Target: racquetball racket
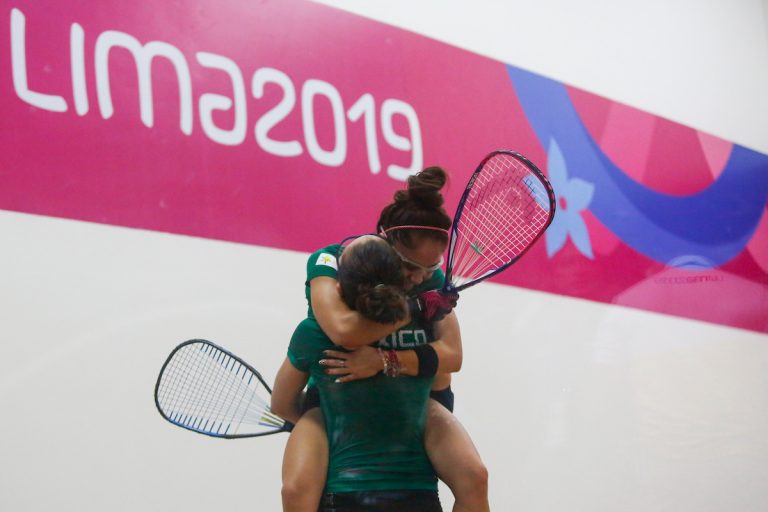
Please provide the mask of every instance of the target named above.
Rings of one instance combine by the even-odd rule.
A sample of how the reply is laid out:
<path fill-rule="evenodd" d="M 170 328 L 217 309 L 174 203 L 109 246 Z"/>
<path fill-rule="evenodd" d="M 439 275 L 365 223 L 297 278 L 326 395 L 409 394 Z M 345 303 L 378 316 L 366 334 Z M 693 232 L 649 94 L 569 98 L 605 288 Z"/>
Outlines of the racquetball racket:
<path fill-rule="evenodd" d="M 178 345 L 170 354 L 161 369 L 155 388 L 155 402 L 158 410 L 165 419 L 175 425 L 198 433 L 221 438 L 237 438 L 261 436 L 290 431 L 294 425 L 271 413 L 269 405 L 271 389 L 256 370 L 238 357 L 206 340 L 189 340 Z"/>
<path fill-rule="evenodd" d="M 555 196 L 551 185 L 541 171 L 529 160 L 519 153 L 499 149 L 485 157 L 471 177 L 459 202 L 452 224 L 444 290 L 448 292 L 457 292 L 474 285 L 504 270 L 525 254 L 551 223 L 555 213 Z"/>

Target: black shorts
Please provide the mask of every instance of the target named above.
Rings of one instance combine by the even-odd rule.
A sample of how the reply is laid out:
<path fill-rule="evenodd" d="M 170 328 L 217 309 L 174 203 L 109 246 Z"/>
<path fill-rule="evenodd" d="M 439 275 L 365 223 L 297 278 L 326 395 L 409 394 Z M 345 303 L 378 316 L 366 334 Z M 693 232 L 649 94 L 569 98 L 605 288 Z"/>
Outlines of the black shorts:
<path fill-rule="evenodd" d="M 398 491 L 367 491 L 336 493 L 326 493 L 322 498 L 318 512 L 442 512 L 437 491 L 415 490 L 406 490 Z"/>
<path fill-rule="evenodd" d="M 441 390 L 432 390 L 430 393 L 430 397 L 438 402 L 451 412 L 453 412 L 454 404 L 454 394 L 450 386 Z M 309 410 L 315 407 L 320 407 L 320 399 L 319 392 L 316 386 L 311 386 L 307 388 L 301 408 L 301 413 L 302 415 Z"/>
<path fill-rule="evenodd" d="M 311 409 L 316 407 L 320 407 L 320 397 L 318 388 L 313 385 L 308 387 L 305 393 L 304 399 L 301 405 L 300 413 L 302 415 Z"/>
<path fill-rule="evenodd" d="M 441 390 L 432 390 L 429 397 L 441 404 L 452 413 L 454 408 L 454 394 L 450 386 Z"/>

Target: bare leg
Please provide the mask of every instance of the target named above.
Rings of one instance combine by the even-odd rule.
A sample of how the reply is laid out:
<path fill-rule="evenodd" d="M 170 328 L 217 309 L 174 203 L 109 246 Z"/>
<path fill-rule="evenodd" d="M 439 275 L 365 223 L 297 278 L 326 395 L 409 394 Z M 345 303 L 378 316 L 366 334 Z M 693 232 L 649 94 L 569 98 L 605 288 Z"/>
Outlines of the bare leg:
<path fill-rule="evenodd" d="M 489 512 L 488 491 L 488 472 L 468 434 L 456 417 L 435 400 L 430 399 L 425 437 L 425 446 L 429 457 L 439 477 L 451 490 L 455 499 L 453 512 Z"/>
<path fill-rule="evenodd" d="M 287 442 L 283 458 L 282 475 L 282 499 L 284 512 L 317 512 L 325 484 L 328 464 L 328 443 L 321 410 L 316 407 L 306 412 L 296 424 Z"/>

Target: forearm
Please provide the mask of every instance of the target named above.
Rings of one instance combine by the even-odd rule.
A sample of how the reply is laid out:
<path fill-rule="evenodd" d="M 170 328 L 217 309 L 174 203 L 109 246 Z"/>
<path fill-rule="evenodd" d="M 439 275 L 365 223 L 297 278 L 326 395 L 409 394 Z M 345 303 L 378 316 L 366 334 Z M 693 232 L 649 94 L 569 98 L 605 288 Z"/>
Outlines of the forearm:
<path fill-rule="evenodd" d="M 457 354 L 455 350 L 441 340 L 437 340 L 431 344 L 437 355 L 438 361 L 437 373 L 454 373 L 459 371 L 461 367 L 461 353 Z M 419 374 L 419 358 L 416 350 L 404 350 L 396 352 L 400 365 L 400 372 L 402 375 L 415 376 Z"/>
<path fill-rule="evenodd" d="M 331 315 L 327 318 L 322 315 L 315 315 L 321 328 L 335 344 L 348 349 L 353 349 L 368 345 L 379 340 L 408 325 L 410 318 L 393 324 L 385 324 L 374 322 L 363 317 L 358 313 L 352 310 L 339 314 Z"/>
<path fill-rule="evenodd" d="M 301 404 L 304 395 L 303 391 L 308 379 L 308 374 L 300 371 L 293 367 L 289 360 L 286 358 L 278 372 L 272 391 L 270 408 L 272 412 L 280 417 L 293 423 L 297 422 L 301 415 Z"/>
<path fill-rule="evenodd" d="M 438 373 L 454 373 L 460 371 L 463 361 L 463 353 L 461 335 L 459 324 L 455 312 L 451 312 L 442 320 L 435 324 L 437 339 L 433 344 L 439 358 Z"/>
<path fill-rule="evenodd" d="M 365 318 L 357 312 L 349 308 L 342 300 L 338 292 L 335 279 L 327 277 L 319 277 L 311 280 L 310 287 L 313 313 L 320 327 L 333 343 L 348 349 L 352 349 L 367 345 L 379 340 L 407 325 L 410 321 L 409 317 L 397 323 L 385 324 L 374 322 Z"/>
<path fill-rule="evenodd" d="M 301 404 L 306 393 L 302 392 L 297 395 L 286 400 L 275 400 L 274 395 L 271 402 L 271 412 L 283 419 L 295 424 L 301 418 Z"/>
<path fill-rule="evenodd" d="M 346 382 L 370 377 L 382 371 L 392 370 L 394 375 L 400 374 L 409 376 L 426 375 L 448 375 L 459 370 L 462 362 L 461 337 L 455 313 L 451 313 L 434 326 L 436 334 L 441 337 L 437 341 L 419 347 L 415 350 L 401 350 L 391 354 L 374 347 L 363 346 L 350 352 L 334 350 L 326 350 L 320 364 L 326 367 L 326 374 L 337 376 L 337 382 Z"/>
<path fill-rule="evenodd" d="M 434 326 L 438 339 L 432 342 L 431 345 L 437 355 L 438 362 L 437 373 L 454 373 L 460 371 L 463 360 L 463 355 L 459 325 L 455 313 L 452 312 Z M 414 376 L 418 374 L 419 368 L 419 358 L 416 350 L 406 350 L 396 353 L 401 366 L 400 373 L 406 375 Z"/>

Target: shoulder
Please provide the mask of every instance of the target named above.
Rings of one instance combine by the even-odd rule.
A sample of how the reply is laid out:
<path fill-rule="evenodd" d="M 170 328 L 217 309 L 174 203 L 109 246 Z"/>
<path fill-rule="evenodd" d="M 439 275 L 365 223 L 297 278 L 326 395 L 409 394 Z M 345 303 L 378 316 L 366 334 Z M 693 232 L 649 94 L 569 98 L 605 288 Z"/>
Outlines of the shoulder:
<path fill-rule="evenodd" d="M 317 276 L 326 276 L 336 278 L 338 269 L 337 266 L 337 260 L 339 245 L 335 244 L 320 249 L 312 253 L 307 260 L 307 283 Z"/>
<path fill-rule="evenodd" d="M 300 322 L 294 331 L 290 341 L 287 355 L 293 367 L 303 372 L 310 372 L 312 368 L 317 366 L 319 360 L 322 356 L 322 351 L 332 347 L 333 346 L 328 338 L 322 331 L 317 323 L 314 319 L 308 318 Z"/>
<path fill-rule="evenodd" d="M 323 348 L 327 345 L 332 344 L 327 336 L 322 330 L 317 322 L 314 318 L 306 318 L 297 325 L 291 338 L 290 347 L 294 350 L 309 350 Z"/>
<path fill-rule="evenodd" d="M 327 338 L 327 337 L 320 327 L 318 323 L 315 319 L 309 318 L 305 318 L 299 323 L 294 331 L 293 337 L 297 337 L 304 336 L 322 338 Z"/>

